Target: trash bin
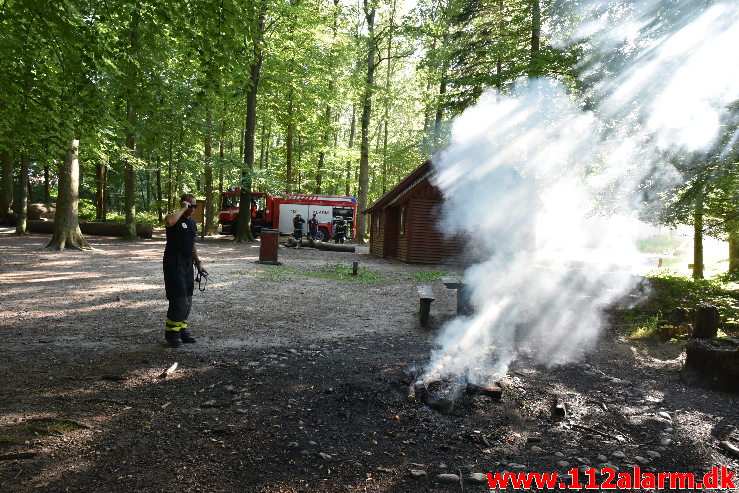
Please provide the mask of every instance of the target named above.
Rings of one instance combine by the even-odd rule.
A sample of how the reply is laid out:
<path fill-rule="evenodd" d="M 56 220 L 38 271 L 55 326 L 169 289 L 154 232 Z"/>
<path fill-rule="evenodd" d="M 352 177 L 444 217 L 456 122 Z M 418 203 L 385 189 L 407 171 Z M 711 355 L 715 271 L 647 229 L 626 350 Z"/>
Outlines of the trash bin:
<path fill-rule="evenodd" d="M 259 262 L 278 262 L 278 243 L 279 231 L 274 229 L 261 229 L 260 236 L 260 245 Z"/>

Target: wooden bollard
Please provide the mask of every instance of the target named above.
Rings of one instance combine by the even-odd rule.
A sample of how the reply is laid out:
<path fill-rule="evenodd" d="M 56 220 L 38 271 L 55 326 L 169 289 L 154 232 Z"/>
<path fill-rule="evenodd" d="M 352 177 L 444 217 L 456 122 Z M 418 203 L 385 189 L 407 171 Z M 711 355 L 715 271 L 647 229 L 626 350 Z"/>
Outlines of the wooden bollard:
<path fill-rule="evenodd" d="M 357 276 L 358 274 L 358 261 L 353 261 L 352 266 L 352 271 L 351 275 L 353 276 Z"/>

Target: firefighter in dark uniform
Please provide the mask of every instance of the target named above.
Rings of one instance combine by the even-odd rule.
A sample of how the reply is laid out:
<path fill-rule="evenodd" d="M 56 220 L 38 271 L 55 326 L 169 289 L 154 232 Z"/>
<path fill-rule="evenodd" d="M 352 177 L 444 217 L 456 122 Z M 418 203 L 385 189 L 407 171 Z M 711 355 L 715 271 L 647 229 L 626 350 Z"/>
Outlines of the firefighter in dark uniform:
<path fill-rule="evenodd" d="M 343 216 L 338 216 L 338 220 L 335 226 L 335 233 L 334 235 L 335 243 L 339 243 L 343 244 L 347 233 L 347 224 Z"/>
<path fill-rule="evenodd" d="M 187 319 L 191 310 L 194 285 L 193 264 L 200 273 L 206 270 L 201 263 L 195 244 L 196 232 L 196 223 L 190 217 L 197 206 L 196 198 L 190 194 L 184 194 L 181 198 L 182 208 L 166 216 L 164 220 L 166 228 L 166 235 L 167 241 L 164 253 L 163 266 L 166 294 L 169 304 L 166 318 L 165 337 L 171 348 L 181 347 L 183 343 L 195 343 L 196 339 L 188 331 Z"/>
<path fill-rule="evenodd" d="M 319 223 L 316 217 L 317 214 L 314 213 L 311 219 L 308 220 L 308 238 L 311 240 L 315 240 L 318 232 L 318 225 Z"/>
<path fill-rule="evenodd" d="M 302 237 L 302 228 L 305 221 L 301 216 L 301 214 L 297 214 L 293 220 L 294 230 L 294 234 L 295 240 L 300 241 Z"/>

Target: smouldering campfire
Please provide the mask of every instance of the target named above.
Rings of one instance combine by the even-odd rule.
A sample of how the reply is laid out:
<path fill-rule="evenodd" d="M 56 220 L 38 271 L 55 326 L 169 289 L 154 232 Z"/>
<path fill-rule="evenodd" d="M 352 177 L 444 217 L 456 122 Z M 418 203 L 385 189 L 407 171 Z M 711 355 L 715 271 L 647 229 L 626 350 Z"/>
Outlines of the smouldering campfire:
<path fill-rule="evenodd" d="M 438 379 L 432 380 L 417 381 L 411 384 L 408 390 L 407 398 L 408 402 L 414 402 L 425 405 L 444 414 L 449 414 L 453 411 L 456 398 L 463 392 L 467 395 L 482 395 L 497 400 L 501 398 L 505 383 L 499 381 L 491 385 L 471 382 L 468 376 L 464 376 L 456 381 Z"/>

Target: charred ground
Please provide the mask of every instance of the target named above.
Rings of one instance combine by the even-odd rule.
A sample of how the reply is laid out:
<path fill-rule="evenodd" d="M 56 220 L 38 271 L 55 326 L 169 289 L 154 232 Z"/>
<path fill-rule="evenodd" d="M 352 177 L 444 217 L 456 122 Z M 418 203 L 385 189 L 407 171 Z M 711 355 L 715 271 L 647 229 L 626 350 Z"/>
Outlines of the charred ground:
<path fill-rule="evenodd" d="M 597 350 L 580 363 L 547 369 L 523 356 L 513 366 L 501 401 L 482 396 L 462 396 L 451 414 L 444 415 L 406 400 L 415 367 L 425 364 L 434 345 L 434 332 L 419 329 L 417 284 L 432 284 L 437 297 L 431 311 L 435 328 L 454 315 L 455 299 L 429 271 L 456 268 L 411 266 L 359 254 L 280 248 L 281 267 L 255 264 L 259 246 L 212 240 L 198 246 L 213 281 L 204 293 L 196 293 L 191 324 L 199 344 L 174 351 L 163 344 L 162 322 L 166 308 L 161 279 L 162 238 L 131 244 L 112 239 L 91 238 L 94 252 L 42 252 L 48 237 L 0 236 L 1 259 L 0 334 L 3 342 L 0 379 L 0 491 L 271 491 L 484 491 L 488 487 L 474 484 L 474 473 L 567 471 L 573 467 L 612 465 L 624 471 L 636 464 L 649 471 L 707 472 L 713 464 L 737 470 L 737 459 L 719 448 L 719 440 L 739 440 L 737 396 L 686 386 L 680 379 L 682 344 L 625 343 L 617 323 L 604 333 Z M 357 259 L 365 269 L 359 279 L 349 279 L 344 268 Z M 551 408 L 556 396 L 567 405 L 566 419 L 553 418 Z M 168 376 L 162 374 L 176 362 L 178 368 Z"/>

